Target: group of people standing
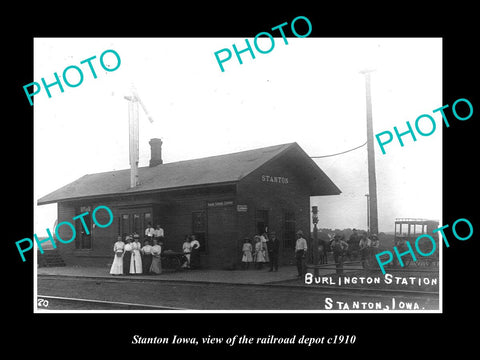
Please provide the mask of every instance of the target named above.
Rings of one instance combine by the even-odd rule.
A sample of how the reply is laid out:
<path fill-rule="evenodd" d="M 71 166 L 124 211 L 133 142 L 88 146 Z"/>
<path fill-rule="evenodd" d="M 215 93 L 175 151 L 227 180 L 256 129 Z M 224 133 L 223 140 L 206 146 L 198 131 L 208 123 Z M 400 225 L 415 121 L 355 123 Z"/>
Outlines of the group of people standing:
<path fill-rule="evenodd" d="M 349 238 L 347 242 L 347 248 L 345 254 L 351 260 L 355 260 L 360 254 L 363 261 L 374 252 L 379 246 L 379 240 L 377 234 L 371 234 L 369 237 L 366 232 L 362 232 L 359 234 L 357 230 L 353 228 L 353 232 Z"/>
<path fill-rule="evenodd" d="M 337 272 L 343 272 L 343 267 L 344 257 L 355 258 L 361 254 L 362 263 L 375 252 L 379 245 L 378 237 L 374 234 L 368 237 L 366 233 L 358 234 L 357 230 L 353 228 L 353 232 L 348 241 L 344 241 L 344 235 L 340 233 L 335 234 L 330 241 L 319 241 L 320 264 L 327 263 L 327 254 L 331 251 L 335 263 L 337 267 Z M 250 238 L 245 238 L 242 248 L 242 256 L 241 261 L 243 265 L 243 269 L 248 269 L 251 262 L 254 264 L 255 269 L 262 269 L 264 263 L 270 263 L 270 271 L 278 271 L 279 246 L 279 242 L 274 231 L 253 236 L 253 245 Z M 298 230 L 296 233 L 295 254 L 295 259 L 298 275 L 298 277 L 303 277 L 306 272 L 307 242 L 302 231 Z"/>
<path fill-rule="evenodd" d="M 343 266 L 344 258 L 347 257 L 351 260 L 355 260 L 360 254 L 362 264 L 365 265 L 367 258 L 373 256 L 379 246 L 379 240 L 377 234 L 373 234 L 367 237 L 367 233 L 363 232 L 359 235 L 356 229 L 353 229 L 353 232 L 347 241 L 344 240 L 344 235 L 339 233 L 335 234 L 329 245 L 330 250 L 332 251 L 337 270 L 337 273 L 343 273 Z"/>
<path fill-rule="evenodd" d="M 263 234 L 254 236 L 252 245 L 250 238 L 245 238 L 242 248 L 242 257 L 241 261 L 244 269 L 248 269 L 250 263 L 254 263 L 255 269 L 262 269 L 264 263 L 269 263 L 270 265 L 269 271 L 278 271 L 279 261 L 279 254 L 280 242 L 274 231 L 270 231 L 269 233 L 265 232 Z M 295 247 L 295 255 L 299 277 L 305 273 L 305 262 L 307 247 L 307 242 L 303 237 L 303 233 L 300 229 L 296 234 L 297 239 Z"/>
<path fill-rule="evenodd" d="M 269 271 L 278 271 L 279 242 L 274 231 L 270 231 L 269 233 L 265 232 L 260 235 L 255 235 L 253 238 L 253 245 L 249 237 L 245 238 L 242 248 L 242 257 L 241 261 L 244 269 L 248 269 L 250 263 L 254 263 L 255 269 L 262 269 L 264 263 L 270 263 L 270 267 Z"/>
<path fill-rule="evenodd" d="M 200 268 L 200 243 L 193 234 L 191 235 L 186 235 L 185 240 L 182 246 L 183 251 L 185 260 L 181 267 L 188 269 L 196 269 Z"/>
<path fill-rule="evenodd" d="M 111 275 L 146 274 L 162 274 L 161 256 L 164 243 L 164 230 L 158 225 L 154 229 L 149 222 L 145 235 L 144 242 L 140 244 L 140 236 L 136 233 L 126 236 L 124 242 L 120 235 L 113 246 L 114 258 L 110 271 Z M 360 253 L 363 264 L 379 245 L 378 237 L 374 234 L 368 237 L 366 233 L 358 234 L 357 230 L 353 228 L 353 233 L 347 241 L 344 240 L 344 234 L 336 233 L 330 241 L 320 241 L 318 250 L 320 255 L 320 264 L 327 263 L 327 253 L 332 251 L 334 260 L 338 272 L 342 273 L 344 256 L 355 259 Z M 278 271 L 280 242 L 277 238 L 275 231 L 267 232 L 267 230 L 260 235 L 254 235 L 253 241 L 249 238 L 245 238 L 242 248 L 242 259 L 243 269 L 248 269 L 252 262 L 255 269 L 262 269 L 267 262 L 270 266 L 269 271 Z M 182 247 L 184 260 L 182 267 L 186 269 L 200 269 L 200 244 L 194 235 L 186 235 Z M 303 233 L 300 229 L 296 232 L 295 255 L 295 260 L 298 272 L 298 277 L 303 277 L 306 272 L 307 241 L 304 237 Z"/>
<path fill-rule="evenodd" d="M 158 226 L 154 230 L 150 223 L 145 232 L 145 238 L 143 244 L 139 242 L 141 237 L 137 234 L 127 235 L 124 242 L 121 236 L 118 237 L 113 247 L 114 254 L 114 259 L 110 270 L 110 274 L 115 275 L 142 274 L 162 274 L 161 258 L 163 239 L 163 230 Z M 159 229 L 156 233 L 153 231 Z"/>

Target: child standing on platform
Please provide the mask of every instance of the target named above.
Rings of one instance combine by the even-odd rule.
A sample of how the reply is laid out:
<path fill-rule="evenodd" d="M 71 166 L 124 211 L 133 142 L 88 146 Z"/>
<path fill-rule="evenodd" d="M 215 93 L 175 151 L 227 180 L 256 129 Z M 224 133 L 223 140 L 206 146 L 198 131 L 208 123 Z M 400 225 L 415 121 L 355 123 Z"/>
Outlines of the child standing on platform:
<path fill-rule="evenodd" d="M 242 258 L 243 269 L 248 269 L 251 262 L 253 262 L 252 249 L 252 245 L 249 238 L 245 238 L 242 250 L 243 253 Z"/>

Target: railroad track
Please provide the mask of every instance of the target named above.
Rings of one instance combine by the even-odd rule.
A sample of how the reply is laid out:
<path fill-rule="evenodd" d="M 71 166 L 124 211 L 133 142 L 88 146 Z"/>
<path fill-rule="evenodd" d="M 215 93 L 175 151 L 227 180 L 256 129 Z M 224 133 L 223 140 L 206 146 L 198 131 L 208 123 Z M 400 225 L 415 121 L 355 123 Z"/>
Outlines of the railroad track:
<path fill-rule="evenodd" d="M 89 299 L 84 299 L 67 297 L 44 295 L 37 294 L 37 309 L 47 310 L 52 309 L 56 310 L 60 308 L 60 310 L 65 307 L 71 310 L 80 310 L 84 309 L 89 310 L 145 310 L 188 310 L 188 309 L 166 306 L 152 305 L 133 303 Z"/>

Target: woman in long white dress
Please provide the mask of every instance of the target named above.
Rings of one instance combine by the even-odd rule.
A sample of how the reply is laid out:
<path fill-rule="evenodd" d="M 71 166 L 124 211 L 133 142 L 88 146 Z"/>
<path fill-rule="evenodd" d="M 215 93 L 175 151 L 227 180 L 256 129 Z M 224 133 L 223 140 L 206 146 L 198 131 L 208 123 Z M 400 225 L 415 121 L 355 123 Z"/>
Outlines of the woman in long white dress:
<path fill-rule="evenodd" d="M 256 268 L 261 270 L 265 261 L 265 255 L 262 241 L 261 241 L 259 236 L 254 236 L 255 242 L 255 260 Z"/>
<path fill-rule="evenodd" d="M 120 235 L 114 245 L 114 252 L 115 254 L 113 262 L 110 270 L 110 274 L 115 275 L 119 275 L 123 274 L 123 257 L 125 244 L 122 240 L 121 236 Z"/>
<path fill-rule="evenodd" d="M 130 274 L 141 274 L 142 272 L 142 262 L 140 250 L 141 249 L 141 245 L 139 241 L 139 237 L 138 235 L 134 235 L 134 241 L 132 244 L 132 253 L 130 267 Z"/>
<path fill-rule="evenodd" d="M 265 258 L 265 262 L 269 262 L 270 261 L 268 251 L 268 247 L 267 242 L 269 241 L 268 236 L 266 232 L 265 232 L 260 236 L 260 240 L 262 244 L 262 249 L 264 250 Z"/>

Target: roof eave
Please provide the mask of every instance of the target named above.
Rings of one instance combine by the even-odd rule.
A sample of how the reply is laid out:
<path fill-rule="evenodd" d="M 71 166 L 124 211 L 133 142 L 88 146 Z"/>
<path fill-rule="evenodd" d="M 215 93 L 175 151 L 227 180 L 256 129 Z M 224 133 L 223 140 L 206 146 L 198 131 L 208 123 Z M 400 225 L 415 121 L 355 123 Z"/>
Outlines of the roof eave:
<path fill-rule="evenodd" d="M 107 199 L 112 197 L 125 196 L 143 195 L 151 193 L 158 193 L 185 190 L 195 189 L 207 187 L 215 187 L 222 186 L 235 185 L 238 183 L 238 179 L 234 181 L 229 181 L 213 183 L 206 184 L 190 185 L 185 186 L 173 187 L 162 189 L 154 189 L 139 191 L 132 191 L 120 192 L 108 194 L 102 194 L 85 196 L 62 198 L 54 199 L 50 200 L 42 201 L 42 199 L 37 200 L 37 205 L 44 205 L 63 202 L 72 201 L 86 200 L 99 199 Z"/>

